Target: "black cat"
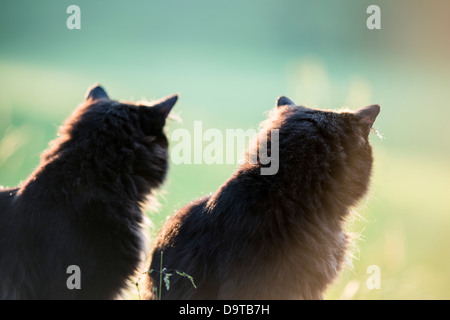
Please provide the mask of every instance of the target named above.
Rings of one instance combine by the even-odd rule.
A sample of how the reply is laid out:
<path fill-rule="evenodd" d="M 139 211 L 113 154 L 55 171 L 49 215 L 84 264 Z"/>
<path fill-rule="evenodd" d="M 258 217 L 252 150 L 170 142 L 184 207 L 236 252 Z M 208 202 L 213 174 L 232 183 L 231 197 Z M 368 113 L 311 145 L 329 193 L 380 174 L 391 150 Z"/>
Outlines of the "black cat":
<path fill-rule="evenodd" d="M 166 118 L 177 99 L 176 95 L 148 104 L 125 103 L 111 100 L 100 86 L 94 85 L 88 91 L 85 102 L 77 108 L 61 128 L 57 139 L 52 142 L 49 149 L 43 153 L 40 166 L 18 187 L 0 191 L 0 299 L 109 299 L 117 297 L 128 282 L 141 260 L 143 241 L 141 226 L 143 219 L 142 206 L 147 199 L 164 180 L 168 166 L 168 142 L 163 132 Z M 69 267 L 74 265 L 80 269 L 80 289 L 70 287 L 69 277 L 77 275 Z"/>
<path fill-rule="evenodd" d="M 174 215 L 161 230 L 151 253 L 151 259 L 147 270 L 152 270 L 144 279 L 143 297 L 149 299 L 158 298 L 160 293 L 162 299 L 321 299 L 326 288 L 336 277 L 342 266 L 348 241 L 343 229 L 344 220 L 350 209 L 367 191 L 371 174 L 372 162 L 372 153 L 368 138 L 372 126 L 381 108 L 377 104 L 354 111 L 324 111 L 298 106 L 285 97 L 280 97 L 268 120 L 264 121 L 257 140 L 267 137 L 270 145 L 274 143 L 268 133 L 278 129 L 279 171 L 272 175 L 261 175 L 261 168 L 268 166 L 260 161 L 252 164 L 248 159 L 250 155 L 259 154 L 259 142 L 250 146 L 246 162 L 212 195 L 191 203 Z M 163 286 L 159 294 L 161 251 L 163 258 L 164 273 L 172 273 L 169 291 Z M 196 284 L 196 289 L 189 279 L 175 274 L 173 270 L 179 270 L 191 276 Z"/>

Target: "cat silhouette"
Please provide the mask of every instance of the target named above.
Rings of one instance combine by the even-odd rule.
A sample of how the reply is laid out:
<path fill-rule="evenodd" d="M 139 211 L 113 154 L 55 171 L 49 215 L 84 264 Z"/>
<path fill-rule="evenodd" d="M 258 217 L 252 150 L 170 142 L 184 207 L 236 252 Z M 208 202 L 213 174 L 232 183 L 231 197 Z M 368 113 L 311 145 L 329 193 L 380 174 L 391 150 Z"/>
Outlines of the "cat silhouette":
<path fill-rule="evenodd" d="M 127 285 L 139 265 L 144 248 L 142 228 L 143 219 L 142 206 L 164 181 L 168 167 L 168 142 L 163 131 L 167 116 L 177 100 L 177 94 L 151 103 L 130 103 L 111 100 L 103 88 L 97 84 L 89 88 L 84 101 L 71 115 L 60 129 L 59 136 L 42 155 L 40 165 L 19 187 L 0 190 L 0 299 L 115 299 Z M 80 273 L 79 284 L 74 288 L 69 285 L 70 266 L 76 266 Z"/>

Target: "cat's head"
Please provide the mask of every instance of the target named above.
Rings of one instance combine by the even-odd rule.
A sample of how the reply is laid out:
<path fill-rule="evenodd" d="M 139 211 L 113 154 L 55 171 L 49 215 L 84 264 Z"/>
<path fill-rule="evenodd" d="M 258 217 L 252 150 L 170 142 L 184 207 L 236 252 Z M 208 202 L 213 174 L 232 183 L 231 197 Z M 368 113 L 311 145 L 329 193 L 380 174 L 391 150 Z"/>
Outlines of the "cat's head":
<path fill-rule="evenodd" d="M 119 101 L 110 99 L 105 90 L 100 85 L 96 84 L 89 88 L 86 94 L 84 103 L 77 108 L 60 129 L 60 139 L 56 140 L 54 145 L 45 156 L 47 161 L 57 158 L 65 157 L 69 161 L 80 161 L 80 168 L 85 168 L 86 172 L 81 172 L 81 176 L 90 171 L 96 180 L 104 183 L 105 187 L 112 188 L 114 183 L 120 184 L 131 193 L 144 194 L 149 192 L 149 188 L 159 186 L 164 180 L 168 166 L 168 142 L 164 132 L 164 128 L 167 116 L 178 99 L 178 95 L 173 95 L 154 102 L 140 102 L 136 103 Z"/>
<path fill-rule="evenodd" d="M 275 111 L 277 120 L 283 122 L 285 126 L 293 125 L 297 126 L 300 122 L 314 124 L 314 127 L 319 128 L 331 134 L 342 135 L 346 140 L 358 139 L 358 145 L 368 145 L 368 137 L 374 123 L 381 109 L 379 105 L 371 105 L 353 111 L 346 109 L 340 111 L 315 109 L 295 104 L 292 100 L 284 96 L 277 98 Z"/>
<path fill-rule="evenodd" d="M 341 193 L 343 198 L 350 197 L 347 202 L 351 204 L 362 196 L 367 190 L 371 173 L 373 159 L 369 138 L 374 122 L 380 111 L 380 106 L 376 105 L 367 106 L 354 111 L 348 110 L 335 111 L 315 109 L 297 105 L 286 97 L 278 97 L 275 108 L 268 119 L 263 124 L 263 129 L 279 129 L 279 161 L 280 171 L 284 170 L 284 174 L 295 174 L 296 170 L 311 170 L 307 175 L 301 175 L 300 183 L 307 187 L 300 192 L 311 192 L 311 187 L 320 191 L 324 189 L 333 187 L 337 190 L 337 194 Z"/>

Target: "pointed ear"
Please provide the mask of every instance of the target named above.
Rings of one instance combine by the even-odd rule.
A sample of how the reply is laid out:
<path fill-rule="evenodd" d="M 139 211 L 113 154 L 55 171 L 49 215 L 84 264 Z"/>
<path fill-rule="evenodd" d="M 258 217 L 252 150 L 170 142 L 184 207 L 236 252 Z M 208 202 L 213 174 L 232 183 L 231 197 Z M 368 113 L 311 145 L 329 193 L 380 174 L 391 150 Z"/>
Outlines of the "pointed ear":
<path fill-rule="evenodd" d="M 278 107 L 286 105 L 295 106 L 296 106 L 296 104 L 288 98 L 284 96 L 281 96 L 277 98 L 276 105 Z"/>
<path fill-rule="evenodd" d="M 379 113 L 381 109 L 379 105 L 371 105 L 359 109 L 353 112 L 356 115 L 366 124 L 371 128 Z"/>
<path fill-rule="evenodd" d="M 152 108 L 154 108 L 164 119 L 167 118 L 167 117 L 171 110 L 173 106 L 174 106 L 178 99 L 178 95 L 176 94 L 175 94 L 156 101 L 152 103 Z"/>
<path fill-rule="evenodd" d="M 90 99 L 93 100 L 105 99 L 109 99 L 109 98 L 106 92 L 99 84 L 95 83 L 95 84 L 88 88 L 88 90 L 85 97 L 86 100 Z"/>

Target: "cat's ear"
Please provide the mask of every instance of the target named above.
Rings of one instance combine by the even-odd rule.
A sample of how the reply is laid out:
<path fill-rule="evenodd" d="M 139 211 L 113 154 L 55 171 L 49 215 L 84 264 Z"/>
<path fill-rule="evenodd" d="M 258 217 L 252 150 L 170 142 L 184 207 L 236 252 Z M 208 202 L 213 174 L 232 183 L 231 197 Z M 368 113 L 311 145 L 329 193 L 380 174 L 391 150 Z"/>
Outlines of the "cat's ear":
<path fill-rule="evenodd" d="M 278 107 L 286 105 L 292 106 L 296 106 L 296 105 L 293 101 L 288 98 L 284 96 L 280 96 L 279 98 L 278 96 L 276 103 L 276 107 Z"/>
<path fill-rule="evenodd" d="M 379 113 L 381 109 L 379 105 L 371 105 L 359 109 L 354 111 L 353 113 L 358 116 L 363 123 L 367 125 L 371 128 Z"/>
<path fill-rule="evenodd" d="M 109 99 L 109 98 L 105 90 L 97 83 L 95 83 L 95 84 L 88 88 L 85 98 L 87 100 L 89 99 L 94 100 L 105 99 Z"/>
<path fill-rule="evenodd" d="M 151 108 L 157 112 L 161 117 L 165 119 L 168 115 L 178 99 L 178 94 L 174 94 L 174 95 L 169 96 L 153 102 Z"/>

